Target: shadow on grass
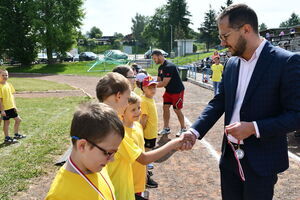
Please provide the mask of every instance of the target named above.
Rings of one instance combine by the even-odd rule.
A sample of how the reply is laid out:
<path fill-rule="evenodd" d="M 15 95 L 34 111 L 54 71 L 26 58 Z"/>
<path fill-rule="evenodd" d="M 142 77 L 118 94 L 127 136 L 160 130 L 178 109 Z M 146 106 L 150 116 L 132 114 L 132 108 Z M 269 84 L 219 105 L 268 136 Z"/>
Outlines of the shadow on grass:
<path fill-rule="evenodd" d="M 20 73 L 45 73 L 56 74 L 61 73 L 66 71 L 68 67 L 67 66 L 66 64 L 60 63 L 58 64 L 41 65 L 25 66 L 16 66 L 8 67 L 7 69 L 11 74 L 11 72 Z"/>
<path fill-rule="evenodd" d="M 19 142 L 9 143 L 4 142 L 0 144 L 0 149 L 17 143 Z"/>

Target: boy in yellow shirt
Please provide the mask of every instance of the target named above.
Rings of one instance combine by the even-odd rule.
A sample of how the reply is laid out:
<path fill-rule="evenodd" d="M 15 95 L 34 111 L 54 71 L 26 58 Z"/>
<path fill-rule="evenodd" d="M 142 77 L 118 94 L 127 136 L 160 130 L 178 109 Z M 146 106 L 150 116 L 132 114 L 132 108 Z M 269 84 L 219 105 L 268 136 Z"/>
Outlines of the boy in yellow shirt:
<path fill-rule="evenodd" d="M 19 128 L 21 121 L 21 119 L 17 112 L 17 109 L 13 93 L 15 93 L 15 90 L 11 83 L 7 82 L 8 78 L 8 71 L 6 70 L 0 70 L 0 106 L 2 119 L 4 120 L 4 124 L 3 129 L 5 136 L 4 143 L 9 143 L 7 144 L 15 143 L 18 141 L 15 139 L 21 139 L 27 137 L 24 135 L 19 134 Z M 9 130 L 10 118 L 13 118 L 15 121 L 14 128 L 14 132 L 15 134 L 13 138 L 9 136 Z"/>
<path fill-rule="evenodd" d="M 60 169 L 55 178 L 47 195 L 46 200 L 64 200 L 68 199 L 77 200 L 116 200 L 114 193 L 114 188 L 105 169 L 101 169 L 109 162 L 112 161 L 124 136 L 124 127 L 116 112 L 106 104 L 100 103 L 86 103 L 81 105 L 77 111 L 74 114 L 71 126 L 70 136 L 71 136 L 73 145 L 71 154 L 67 162 Z"/>
<path fill-rule="evenodd" d="M 144 146 L 144 140 L 143 129 L 141 125 L 138 121 L 141 113 L 140 108 L 140 97 L 134 93 L 132 91 L 131 95 L 128 100 L 128 105 L 126 109 L 125 110 L 123 117 L 123 123 L 125 130 L 126 133 L 132 138 L 133 138 L 135 144 L 142 149 L 143 153 L 145 151 Z M 134 188 L 136 199 L 143 199 L 142 194 L 145 190 L 146 180 L 146 166 L 139 163 L 139 162 L 135 161 L 132 165 L 133 174 Z"/>
<path fill-rule="evenodd" d="M 224 67 L 221 63 L 220 65 L 220 58 L 219 56 L 215 56 L 214 59 L 214 63 L 211 67 L 212 73 L 213 71 L 212 75 L 212 79 L 214 88 L 214 95 L 218 94 L 218 91 L 219 85 L 221 81 L 223 71 Z"/>

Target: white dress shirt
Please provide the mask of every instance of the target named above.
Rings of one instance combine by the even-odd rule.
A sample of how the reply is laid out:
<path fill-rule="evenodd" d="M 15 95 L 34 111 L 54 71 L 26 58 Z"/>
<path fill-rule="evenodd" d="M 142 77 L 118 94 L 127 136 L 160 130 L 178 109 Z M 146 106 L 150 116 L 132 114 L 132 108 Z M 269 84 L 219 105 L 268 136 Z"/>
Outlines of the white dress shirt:
<path fill-rule="evenodd" d="M 240 57 L 240 65 L 238 83 L 236 94 L 236 95 L 232 117 L 230 121 L 230 124 L 237 122 L 240 122 L 240 111 L 248 86 L 254 70 L 259 57 L 264 46 L 266 42 L 265 38 L 262 41 L 251 57 L 248 61 Z M 257 138 L 261 137 L 260 136 L 258 127 L 255 121 L 253 122 L 255 129 L 256 133 L 255 133 Z M 228 138 L 229 140 L 234 143 L 238 143 L 238 140 L 231 135 L 229 133 Z M 190 128 L 191 132 L 195 134 L 198 138 L 200 136 L 198 132 L 194 128 Z M 243 141 L 240 141 L 240 144 L 243 144 Z"/>

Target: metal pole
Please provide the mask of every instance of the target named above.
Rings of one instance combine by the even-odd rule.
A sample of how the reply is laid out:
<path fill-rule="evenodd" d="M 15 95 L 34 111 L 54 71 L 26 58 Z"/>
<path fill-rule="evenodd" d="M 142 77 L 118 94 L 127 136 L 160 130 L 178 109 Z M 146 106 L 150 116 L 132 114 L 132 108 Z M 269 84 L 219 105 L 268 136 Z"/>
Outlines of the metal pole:
<path fill-rule="evenodd" d="M 172 52 L 172 45 L 173 47 L 172 42 L 173 38 L 172 37 L 172 25 L 170 25 L 171 29 L 171 44 L 170 48 L 171 46 L 170 52 Z"/>

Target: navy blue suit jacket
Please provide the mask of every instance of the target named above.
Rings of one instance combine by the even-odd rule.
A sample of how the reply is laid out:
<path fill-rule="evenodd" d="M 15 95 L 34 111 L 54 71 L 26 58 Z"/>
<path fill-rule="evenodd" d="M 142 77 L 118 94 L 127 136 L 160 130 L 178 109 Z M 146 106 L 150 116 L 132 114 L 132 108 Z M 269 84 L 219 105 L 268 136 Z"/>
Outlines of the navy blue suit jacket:
<path fill-rule="evenodd" d="M 266 176 L 281 172 L 287 169 L 289 165 L 288 160 L 287 140 L 286 133 L 300 129 L 300 55 L 295 54 L 276 47 L 267 42 L 263 48 L 254 70 L 247 89 L 240 112 L 240 120 L 248 122 L 256 121 L 260 134 L 260 139 L 253 135 L 244 140 L 244 150 L 251 166 L 259 175 Z M 200 135 L 199 140 L 203 137 L 221 116 L 225 111 L 225 125 L 229 124 L 232 117 L 234 106 L 239 75 L 239 57 L 232 57 L 227 63 L 219 89 L 220 93 L 213 98 L 196 121 L 192 126 Z M 226 149 L 227 138 L 223 137 L 222 157 L 226 151 L 231 149 Z"/>

